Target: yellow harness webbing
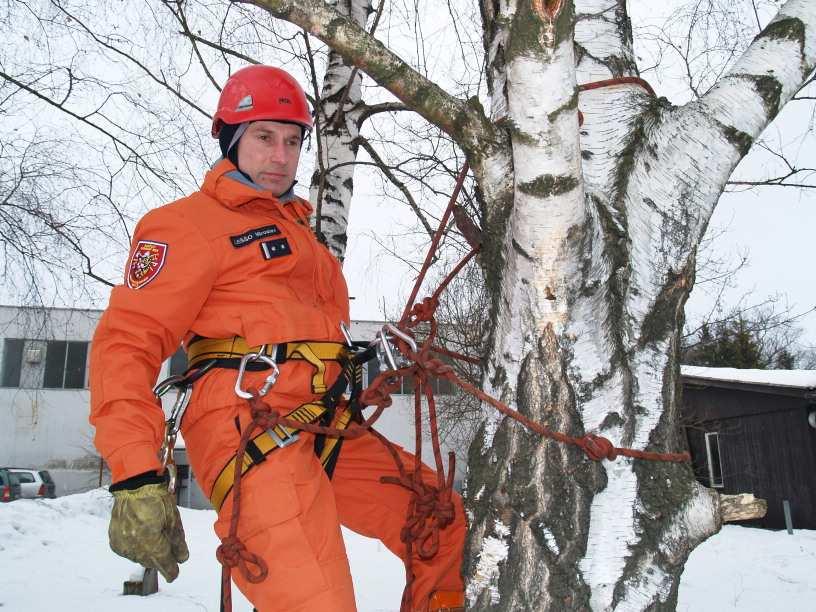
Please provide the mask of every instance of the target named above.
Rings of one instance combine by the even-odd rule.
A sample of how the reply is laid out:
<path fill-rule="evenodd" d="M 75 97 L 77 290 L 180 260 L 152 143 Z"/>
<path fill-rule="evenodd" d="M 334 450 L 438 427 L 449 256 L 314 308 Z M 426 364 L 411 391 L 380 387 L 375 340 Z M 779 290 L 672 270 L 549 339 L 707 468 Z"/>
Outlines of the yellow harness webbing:
<path fill-rule="evenodd" d="M 348 348 L 344 343 L 321 341 L 297 341 L 266 346 L 263 354 L 279 363 L 291 360 L 306 361 L 316 369 L 312 379 L 312 392 L 317 393 L 325 393 L 327 389 L 325 378 L 325 361 L 340 361 L 348 356 Z M 249 353 L 258 353 L 262 346 L 251 347 L 244 338 L 237 336 L 224 339 L 196 338 L 187 348 L 188 369 L 208 360 L 215 359 L 239 359 Z"/>
<path fill-rule="evenodd" d="M 236 458 L 232 457 L 219 474 L 215 481 L 210 496 L 210 500 L 214 508 L 218 511 L 233 485 Z M 255 436 L 252 441 L 259 451 L 265 456 L 280 446 L 278 440 L 287 440 L 298 430 L 278 425 L 272 432 L 277 436 L 277 440 L 266 431 Z M 326 413 L 326 408 L 318 403 L 305 403 L 285 416 L 286 418 L 306 423 L 310 423 L 316 421 Z M 243 474 L 253 467 L 256 463 L 249 454 L 244 453 L 241 470 Z"/>

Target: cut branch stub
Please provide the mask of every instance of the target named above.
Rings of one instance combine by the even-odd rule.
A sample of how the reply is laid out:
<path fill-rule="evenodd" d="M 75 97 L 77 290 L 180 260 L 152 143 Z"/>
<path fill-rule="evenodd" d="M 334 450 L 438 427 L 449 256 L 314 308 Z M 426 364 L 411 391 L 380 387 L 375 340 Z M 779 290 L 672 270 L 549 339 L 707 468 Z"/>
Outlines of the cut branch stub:
<path fill-rule="evenodd" d="M 761 518 L 765 516 L 767 512 L 767 500 L 755 498 L 754 494 L 746 493 L 741 494 L 731 495 L 719 494 L 720 512 L 723 523 Z"/>
<path fill-rule="evenodd" d="M 561 11 L 564 4 L 564 0 L 533 0 L 533 8 L 543 21 L 554 21 Z"/>

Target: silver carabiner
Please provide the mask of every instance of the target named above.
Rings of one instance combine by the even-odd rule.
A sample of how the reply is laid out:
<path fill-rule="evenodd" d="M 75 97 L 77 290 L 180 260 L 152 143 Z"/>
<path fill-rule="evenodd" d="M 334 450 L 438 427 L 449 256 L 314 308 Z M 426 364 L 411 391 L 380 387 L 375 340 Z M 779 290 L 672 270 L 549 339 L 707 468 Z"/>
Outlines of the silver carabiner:
<path fill-rule="evenodd" d="M 173 435 L 177 434 L 185 412 L 189 403 L 191 387 L 189 384 L 178 388 L 176 400 L 170 414 L 168 421 L 171 425 L 169 433 Z"/>
<path fill-rule="evenodd" d="M 184 375 L 173 375 L 161 381 L 155 385 L 152 391 L 156 397 L 161 397 L 172 387 L 184 379 Z"/>
<path fill-rule="evenodd" d="M 383 330 L 391 333 L 395 336 L 401 339 L 406 342 L 414 353 L 416 353 L 418 349 L 417 345 L 415 341 L 411 336 L 404 332 L 394 325 L 389 323 L 384 326 Z"/>
<path fill-rule="evenodd" d="M 381 371 L 392 370 L 397 370 L 399 368 L 394 357 L 390 341 L 388 340 L 387 335 L 382 329 L 377 334 L 374 342 L 376 345 L 376 352 L 380 368 Z"/>
<path fill-rule="evenodd" d="M 241 385 L 247 364 L 251 361 L 261 361 L 268 365 L 272 368 L 272 372 L 266 377 L 264 384 L 257 394 L 262 397 L 266 394 L 277 381 L 280 371 L 274 359 L 265 354 L 267 345 L 262 345 L 257 353 L 249 353 L 244 355 L 241 359 L 234 389 L 237 396 L 243 399 L 252 399 L 252 394 L 243 390 Z M 273 353 L 276 346 L 278 345 L 273 345 Z"/>
<path fill-rule="evenodd" d="M 397 370 L 409 363 L 407 359 L 398 351 L 393 343 L 392 337 L 396 337 L 406 342 L 409 346 L 412 352 L 416 353 L 418 349 L 416 342 L 413 338 L 392 324 L 385 324 L 377 334 L 375 342 L 377 343 L 377 354 L 381 369 Z"/>

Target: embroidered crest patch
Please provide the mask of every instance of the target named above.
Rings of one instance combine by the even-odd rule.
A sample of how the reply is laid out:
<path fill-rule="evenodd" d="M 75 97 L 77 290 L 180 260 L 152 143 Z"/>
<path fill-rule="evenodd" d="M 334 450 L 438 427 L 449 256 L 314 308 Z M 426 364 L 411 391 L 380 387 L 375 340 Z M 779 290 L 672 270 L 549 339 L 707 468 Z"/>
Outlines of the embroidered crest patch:
<path fill-rule="evenodd" d="M 163 243 L 145 240 L 140 240 L 136 246 L 130 261 L 127 279 L 127 286 L 133 289 L 140 289 L 157 277 L 165 262 L 168 245 Z"/>

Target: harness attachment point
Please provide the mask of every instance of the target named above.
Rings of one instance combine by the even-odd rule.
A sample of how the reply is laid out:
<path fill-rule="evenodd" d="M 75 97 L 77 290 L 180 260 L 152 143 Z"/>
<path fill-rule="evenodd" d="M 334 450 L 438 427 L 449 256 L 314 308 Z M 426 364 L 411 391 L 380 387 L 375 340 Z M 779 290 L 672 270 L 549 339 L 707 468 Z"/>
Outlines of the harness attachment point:
<path fill-rule="evenodd" d="M 264 384 L 257 393 L 261 397 L 267 394 L 277 381 L 280 371 L 275 360 L 267 354 L 267 345 L 263 344 L 257 352 L 245 354 L 241 359 L 235 385 L 235 392 L 237 396 L 243 399 L 251 399 L 253 396 L 251 392 L 243 390 L 242 383 L 248 362 L 261 361 L 270 367 L 272 371 L 266 378 Z M 276 350 L 276 345 L 273 345 L 270 352 L 274 354 Z"/>

